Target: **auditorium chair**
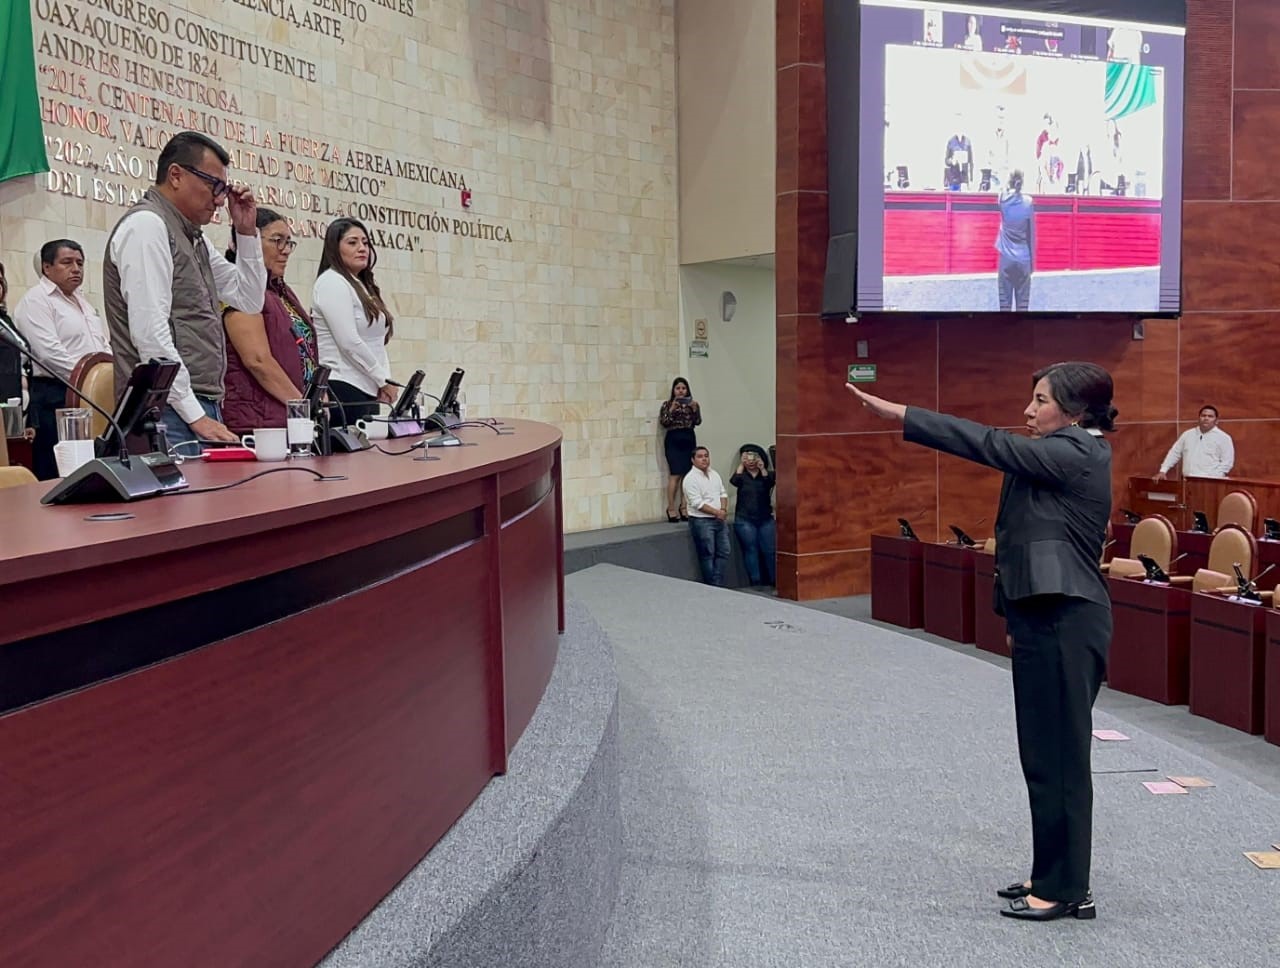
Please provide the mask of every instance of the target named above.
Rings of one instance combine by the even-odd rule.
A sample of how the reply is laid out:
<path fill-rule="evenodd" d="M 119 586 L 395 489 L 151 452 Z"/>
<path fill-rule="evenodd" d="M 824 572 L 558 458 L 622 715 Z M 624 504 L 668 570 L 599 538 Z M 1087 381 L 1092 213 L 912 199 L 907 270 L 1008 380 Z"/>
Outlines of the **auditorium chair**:
<path fill-rule="evenodd" d="M 1250 491 L 1237 490 L 1225 494 L 1219 505 L 1216 522 L 1217 529 L 1229 524 L 1238 525 L 1252 535 L 1257 533 L 1257 501 Z"/>
<path fill-rule="evenodd" d="M 1238 564 L 1245 578 L 1252 577 L 1257 557 L 1257 545 L 1255 537 L 1239 525 L 1227 524 L 1218 529 L 1211 543 L 1207 568 L 1198 569 L 1194 576 L 1172 576 L 1173 584 L 1190 584 L 1193 591 L 1216 592 L 1232 595 L 1238 589 L 1232 565 Z"/>
<path fill-rule="evenodd" d="M 1145 577 L 1145 568 L 1137 556 L 1145 555 L 1151 558 L 1168 574 L 1178 551 L 1176 530 L 1171 522 L 1162 515 L 1151 515 L 1142 519 L 1133 531 L 1130 547 L 1130 557 L 1115 558 L 1109 563 L 1101 565 L 1103 572 L 1119 577 Z"/>
<path fill-rule="evenodd" d="M 26 484 L 36 483 L 37 479 L 29 469 L 21 466 L 0 466 L 0 489 L 19 486 Z"/>
<path fill-rule="evenodd" d="M 65 405 L 69 407 L 80 407 L 84 397 L 108 413 L 112 413 L 115 407 L 114 362 L 112 355 L 101 353 L 94 353 L 81 358 L 74 367 L 70 381 L 80 393 L 67 390 Z M 90 407 L 92 435 L 98 437 L 106 431 L 106 419 Z"/>

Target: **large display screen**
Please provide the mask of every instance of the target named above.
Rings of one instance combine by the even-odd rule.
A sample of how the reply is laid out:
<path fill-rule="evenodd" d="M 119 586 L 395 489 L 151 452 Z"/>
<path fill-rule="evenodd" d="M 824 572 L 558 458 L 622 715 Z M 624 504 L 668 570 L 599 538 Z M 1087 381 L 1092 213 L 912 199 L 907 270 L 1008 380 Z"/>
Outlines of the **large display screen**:
<path fill-rule="evenodd" d="M 861 0 L 859 85 L 857 309 L 861 311 L 1173 314 L 1180 310 L 1180 268 L 1184 27 L 1070 13 L 1071 3 L 1054 3 L 1054 13 L 975 3 L 942 3 L 925 0 Z M 1098 4 L 1080 0 L 1080 12 Z"/>

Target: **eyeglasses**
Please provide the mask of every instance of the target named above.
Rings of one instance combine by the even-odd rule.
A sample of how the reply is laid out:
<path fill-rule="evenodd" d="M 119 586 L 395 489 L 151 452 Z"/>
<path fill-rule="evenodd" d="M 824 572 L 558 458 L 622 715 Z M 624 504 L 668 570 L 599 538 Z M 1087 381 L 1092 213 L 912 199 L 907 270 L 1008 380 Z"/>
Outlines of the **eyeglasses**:
<path fill-rule="evenodd" d="M 228 194 L 230 186 L 224 181 L 206 173 L 192 166 L 179 163 L 179 167 L 193 174 L 209 185 L 214 200 L 224 199 Z"/>
<path fill-rule="evenodd" d="M 282 252 L 286 253 L 290 253 L 297 247 L 298 241 L 290 237 L 282 236 L 273 236 L 265 238 L 265 241 L 273 245 Z"/>

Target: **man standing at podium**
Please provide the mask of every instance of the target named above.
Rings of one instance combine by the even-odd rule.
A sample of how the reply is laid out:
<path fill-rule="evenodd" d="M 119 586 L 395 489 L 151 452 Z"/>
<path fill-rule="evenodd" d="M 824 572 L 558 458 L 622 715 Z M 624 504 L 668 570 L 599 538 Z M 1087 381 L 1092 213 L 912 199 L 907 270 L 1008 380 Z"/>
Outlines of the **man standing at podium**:
<path fill-rule="evenodd" d="M 1211 405 L 1204 405 L 1199 411 L 1197 427 L 1190 429 L 1178 438 L 1165 457 L 1154 480 L 1164 480 L 1168 472 L 1181 460 L 1183 477 L 1226 478 L 1234 464 L 1234 448 L 1232 438 L 1217 426 L 1219 417 L 1217 408 Z"/>

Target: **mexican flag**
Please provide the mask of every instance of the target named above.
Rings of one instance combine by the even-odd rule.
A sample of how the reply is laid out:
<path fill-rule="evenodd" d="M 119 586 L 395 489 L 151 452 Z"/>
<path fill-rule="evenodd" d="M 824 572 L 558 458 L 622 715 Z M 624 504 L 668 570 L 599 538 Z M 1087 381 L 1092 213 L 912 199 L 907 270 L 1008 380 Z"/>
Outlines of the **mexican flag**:
<path fill-rule="evenodd" d="M 0 7 L 0 181 L 23 175 L 50 170 L 44 144 L 36 79 L 30 4 L 25 0 L 6 0 Z"/>

